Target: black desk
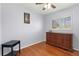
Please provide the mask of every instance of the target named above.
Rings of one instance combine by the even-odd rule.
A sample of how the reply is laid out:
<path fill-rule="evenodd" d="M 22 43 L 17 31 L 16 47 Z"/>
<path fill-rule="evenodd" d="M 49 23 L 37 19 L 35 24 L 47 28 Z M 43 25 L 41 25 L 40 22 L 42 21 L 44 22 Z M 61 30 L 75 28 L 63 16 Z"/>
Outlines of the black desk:
<path fill-rule="evenodd" d="M 8 47 L 11 48 L 11 52 L 9 54 L 5 55 L 6 56 L 15 56 L 17 54 L 15 53 L 17 52 L 13 51 L 13 47 L 18 44 L 19 44 L 19 55 L 20 53 L 20 40 L 12 40 L 3 44 L 2 45 L 2 56 L 4 56 L 3 54 L 4 50 L 3 49 L 4 47 Z"/>

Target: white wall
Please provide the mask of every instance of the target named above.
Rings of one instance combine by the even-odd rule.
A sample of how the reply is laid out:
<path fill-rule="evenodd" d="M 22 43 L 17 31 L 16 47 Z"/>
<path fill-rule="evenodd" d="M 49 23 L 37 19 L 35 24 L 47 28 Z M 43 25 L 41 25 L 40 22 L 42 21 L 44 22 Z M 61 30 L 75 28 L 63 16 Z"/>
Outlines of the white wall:
<path fill-rule="evenodd" d="M 73 8 L 66 9 L 53 13 L 51 13 L 45 16 L 45 20 L 47 20 L 46 23 L 46 28 L 45 26 L 46 32 L 50 30 L 51 29 L 52 29 L 51 25 L 52 27 L 52 19 L 63 18 L 64 17 L 71 16 L 72 24 L 72 29 L 70 30 L 57 30 L 52 32 L 60 32 L 71 33 L 69 32 L 73 33 L 73 48 L 77 50 L 79 50 L 79 26 L 78 28 L 79 24 L 79 3 L 78 5 L 71 7 Z"/>
<path fill-rule="evenodd" d="M 1 43 L 1 3 L 0 5 L 0 45 Z"/>
<path fill-rule="evenodd" d="M 1 32 L 1 3 L 0 6 L 0 47 L 1 49 L 1 38 L 2 40 L 1 34 L 2 30 Z M 1 50 L 0 49 L 0 54 L 1 54 Z"/>
<path fill-rule="evenodd" d="M 24 47 L 29 45 L 30 44 L 31 44 L 45 40 L 44 39 L 44 35 L 43 37 L 44 33 L 43 30 L 44 32 L 43 27 L 43 20 L 42 15 L 37 14 L 29 10 L 25 7 L 20 5 L 21 4 L 2 4 L 2 43 L 12 40 L 20 40 L 21 42 L 21 47 Z M 24 12 L 30 13 L 30 24 L 25 24 L 24 21 Z"/>

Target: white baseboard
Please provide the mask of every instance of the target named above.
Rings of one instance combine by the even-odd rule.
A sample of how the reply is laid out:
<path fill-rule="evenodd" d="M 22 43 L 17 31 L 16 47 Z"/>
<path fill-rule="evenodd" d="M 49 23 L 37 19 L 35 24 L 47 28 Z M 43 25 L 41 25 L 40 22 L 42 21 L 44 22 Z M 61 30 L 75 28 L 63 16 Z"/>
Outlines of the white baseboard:
<path fill-rule="evenodd" d="M 21 49 L 31 46 L 35 44 L 41 43 L 42 42 L 47 40 L 43 40 L 41 41 L 35 42 L 30 44 L 26 46 L 21 47 Z M 75 48 L 73 48 L 74 50 L 79 51 L 79 49 Z"/>
<path fill-rule="evenodd" d="M 26 46 L 21 47 L 21 49 L 31 46 L 35 44 L 41 43 L 42 42 L 46 40 L 42 40 L 40 41 L 39 41 L 29 44 Z M 17 50 L 19 49 L 14 49 Z"/>
<path fill-rule="evenodd" d="M 79 51 L 79 49 L 75 48 L 73 48 L 74 50 Z"/>
<path fill-rule="evenodd" d="M 26 46 L 21 47 L 21 49 L 31 46 L 35 44 L 37 44 L 44 41 L 44 40 L 36 42 L 30 44 Z"/>

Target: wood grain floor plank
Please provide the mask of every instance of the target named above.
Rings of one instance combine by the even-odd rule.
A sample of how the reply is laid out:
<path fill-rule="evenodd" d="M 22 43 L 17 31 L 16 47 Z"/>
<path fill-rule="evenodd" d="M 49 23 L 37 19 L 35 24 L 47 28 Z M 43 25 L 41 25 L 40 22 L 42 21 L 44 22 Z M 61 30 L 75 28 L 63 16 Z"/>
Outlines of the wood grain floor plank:
<path fill-rule="evenodd" d="M 73 52 L 62 49 L 61 48 L 49 45 L 44 42 L 42 42 L 37 44 L 36 44 L 25 48 L 21 50 L 21 52 L 20 56 L 79 56 L 79 52 L 77 51 L 73 51 Z M 17 53 L 17 56 L 19 56 L 19 53 Z"/>

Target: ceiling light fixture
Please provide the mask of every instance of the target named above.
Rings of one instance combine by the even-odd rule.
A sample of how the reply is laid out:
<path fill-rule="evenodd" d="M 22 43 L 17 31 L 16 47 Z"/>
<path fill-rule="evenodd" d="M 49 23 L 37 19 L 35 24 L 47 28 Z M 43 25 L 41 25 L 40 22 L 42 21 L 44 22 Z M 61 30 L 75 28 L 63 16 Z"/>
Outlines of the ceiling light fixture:
<path fill-rule="evenodd" d="M 51 4 L 49 3 L 47 3 L 44 7 L 44 8 L 49 9 L 51 8 Z"/>
<path fill-rule="evenodd" d="M 44 4 L 43 8 L 41 9 L 43 10 L 47 10 L 51 8 L 55 9 L 57 7 L 51 3 L 36 3 L 36 5 L 40 5 Z"/>

